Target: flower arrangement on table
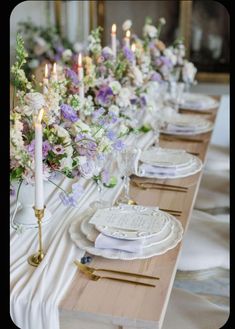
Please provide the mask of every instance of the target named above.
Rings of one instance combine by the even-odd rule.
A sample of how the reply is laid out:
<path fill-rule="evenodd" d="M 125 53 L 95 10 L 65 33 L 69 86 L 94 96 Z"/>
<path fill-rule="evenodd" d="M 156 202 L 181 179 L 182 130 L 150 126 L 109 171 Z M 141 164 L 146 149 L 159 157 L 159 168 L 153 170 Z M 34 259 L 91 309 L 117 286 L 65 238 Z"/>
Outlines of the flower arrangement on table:
<path fill-rule="evenodd" d="M 28 59 L 25 65 L 24 69 L 28 78 L 30 74 L 43 63 L 47 61 L 51 63 L 57 62 L 66 63 L 75 55 L 79 52 L 83 50 L 84 45 L 78 42 L 73 44 L 66 38 L 60 35 L 55 27 L 51 26 L 39 26 L 34 23 L 30 20 L 24 22 L 20 22 L 18 32 L 23 36 L 25 43 L 25 47 L 28 54 Z"/>
<path fill-rule="evenodd" d="M 74 83 L 67 73 L 65 69 L 57 65 L 57 69 L 52 71 L 50 78 L 44 79 L 43 84 L 33 80 L 29 82 L 24 73 L 23 66 L 26 62 L 27 54 L 23 45 L 23 39 L 18 35 L 16 48 L 17 58 L 16 62 L 12 67 L 13 80 L 17 89 L 16 93 L 17 105 L 11 110 L 10 147 L 11 168 L 10 173 L 11 182 L 24 180 L 29 183 L 33 183 L 35 166 L 34 159 L 35 142 L 34 125 L 34 119 L 41 108 L 45 109 L 42 121 L 43 128 L 43 172 L 45 179 L 49 179 L 55 172 L 59 172 L 70 178 L 76 178 L 83 177 L 87 179 L 93 178 L 102 180 L 103 183 L 108 185 L 110 178 L 105 168 L 102 172 L 96 172 L 95 159 L 105 156 L 114 150 L 120 150 L 124 145 L 121 139 L 112 132 L 112 128 L 118 119 L 112 112 L 105 113 L 99 108 L 93 104 L 90 98 L 82 100 L 77 94 L 70 91 Z M 67 202 L 69 197 L 73 203 L 74 201 L 69 194 L 62 196 L 64 202 Z M 86 114 L 89 113 L 89 122 L 85 122 Z M 76 185 L 77 189 L 81 190 L 80 186 Z M 44 93 L 40 92 L 44 86 Z M 79 196 L 75 193 L 75 197 Z"/>

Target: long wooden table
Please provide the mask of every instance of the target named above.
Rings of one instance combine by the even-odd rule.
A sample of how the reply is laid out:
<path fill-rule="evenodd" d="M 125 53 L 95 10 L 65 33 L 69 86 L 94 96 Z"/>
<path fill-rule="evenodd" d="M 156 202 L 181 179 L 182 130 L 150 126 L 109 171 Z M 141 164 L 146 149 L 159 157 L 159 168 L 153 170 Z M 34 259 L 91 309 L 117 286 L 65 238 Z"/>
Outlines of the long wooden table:
<path fill-rule="evenodd" d="M 123 270 L 159 276 L 160 278 L 155 288 L 140 286 L 136 286 L 114 282 L 110 280 L 102 280 L 95 282 L 90 280 L 78 271 L 69 289 L 60 304 L 61 329 L 66 328 L 71 329 L 64 324 L 71 323 L 71 328 L 90 329 L 131 329 L 135 328 L 148 329 L 160 329 L 162 326 L 177 268 L 177 261 L 180 254 L 182 242 L 173 249 L 162 255 L 143 260 L 124 261 L 116 260 L 110 260 L 99 257 L 93 257 L 92 266 L 97 267 L 103 267 Z M 186 233 L 200 183 L 202 172 L 201 172 L 186 178 L 170 180 L 148 179 L 136 177 L 132 177 L 132 182 L 130 192 L 132 198 L 139 204 L 149 206 L 158 206 L 161 208 L 181 211 L 182 213 L 177 217 L 181 222 Z M 164 135 L 160 135 L 160 146 L 172 148 L 182 148 L 189 152 L 197 154 L 205 162 L 206 155 L 212 132 L 202 134 L 191 137 L 191 142 Z M 189 187 L 187 192 L 167 191 L 158 189 L 155 183 L 159 183 Z M 215 122 L 218 109 L 213 109 L 209 115 L 197 114 Z"/>

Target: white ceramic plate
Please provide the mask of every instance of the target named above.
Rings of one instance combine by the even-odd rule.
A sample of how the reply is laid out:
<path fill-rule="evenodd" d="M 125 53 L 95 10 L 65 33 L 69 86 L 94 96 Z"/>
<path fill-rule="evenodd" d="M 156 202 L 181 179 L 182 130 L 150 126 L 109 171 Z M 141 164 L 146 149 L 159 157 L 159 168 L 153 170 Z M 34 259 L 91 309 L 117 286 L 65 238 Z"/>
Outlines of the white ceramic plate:
<path fill-rule="evenodd" d="M 168 236 L 168 238 L 163 241 L 153 245 L 149 247 L 143 248 L 141 252 L 137 253 L 132 253 L 118 250 L 110 249 L 98 249 L 94 247 L 94 243 L 88 240 L 85 235 L 81 231 L 81 220 L 90 213 L 90 216 L 92 213 L 90 208 L 83 213 L 83 214 L 79 216 L 79 220 L 75 220 L 71 225 L 69 229 L 69 233 L 71 238 L 79 248 L 91 254 L 99 256 L 110 259 L 130 260 L 139 259 L 144 259 L 163 254 L 169 250 L 173 248 L 181 241 L 183 234 L 183 229 L 181 224 L 179 220 L 174 217 L 170 215 L 171 224 L 173 225 L 172 234 Z"/>
<path fill-rule="evenodd" d="M 140 206 L 131 206 L 127 207 L 123 205 L 118 206 L 105 208 L 96 210 L 90 220 L 90 224 L 94 224 L 96 230 L 110 237 L 128 240 L 136 240 L 145 238 L 149 238 L 156 235 L 160 234 L 170 220 L 170 216 L 168 213 L 161 211 L 157 209 Z"/>
<path fill-rule="evenodd" d="M 213 98 L 209 96 L 201 94 L 189 93 L 184 93 L 183 96 L 183 101 L 181 105 L 180 106 L 181 109 L 185 109 L 194 111 L 199 110 L 206 110 L 216 108 L 219 106 L 219 102 Z"/>
<path fill-rule="evenodd" d="M 179 167 L 189 165 L 192 161 L 193 159 L 191 155 L 183 150 L 179 150 L 163 148 L 152 147 L 146 150 L 145 150 L 141 153 L 140 160 L 144 163 L 161 167 Z"/>
<path fill-rule="evenodd" d="M 162 231 L 157 235 L 149 238 L 144 239 L 143 246 L 144 248 L 149 247 L 162 242 L 166 240 L 172 233 L 173 235 L 173 229 L 174 225 L 173 225 L 172 221 L 169 221 Z M 90 217 L 89 215 L 82 220 L 80 228 L 82 233 L 85 235 L 88 240 L 94 243 L 100 232 L 96 230 L 97 229 L 93 225 L 89 223 Z"/>
<path fill-rule="evenodd" d="M 139 166 L 137 176 L 142 177 L 151 178 L 170 179 L 176 179 L 193 175 L 202 170 L 203 164 L 201 160 L 197 157 L 193 155 L 189 155 L 192 157 L 192 161 L 189 166 L 180 167 L 176 169 L 175 173 L 170 173 L 163 170 L 161 173 L 157 173 L 153 171 L 149 171 L 143 170 L 143 164 Z"/>

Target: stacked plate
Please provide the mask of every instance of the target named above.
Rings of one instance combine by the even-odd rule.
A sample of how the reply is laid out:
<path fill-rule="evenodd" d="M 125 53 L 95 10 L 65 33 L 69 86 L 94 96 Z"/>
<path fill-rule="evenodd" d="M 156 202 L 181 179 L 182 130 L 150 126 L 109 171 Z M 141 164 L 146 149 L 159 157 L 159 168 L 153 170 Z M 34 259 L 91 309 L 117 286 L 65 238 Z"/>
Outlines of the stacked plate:
<path fill-rule="evenodd" d="M 207 132 L 212 130 L 214 126 L 212 122 L 206 119 L 202 118 L 197 115 L 190 115 L 176 113 L 172 115 L 167 117 L 165 123 L 165 127 L 160 131 L 165 134 L 180 135 L 194 135 Z"/>
<path fill-rule="evenodd" d="M 140 156 L 139 161 L 137 176 L 143 177 L 167 179 L 174 179 L 193 175 L 201 170 L 203 165 L 201 160 L 197 157 L 188 153 L 181 149 L 171 149 L 156 147 L 152 147 L 147 150 L 143 151 Z"/>
<path fill-rule="evenodd" d="M 182 98 L 183 100 L 182 104 L 180 104 L 180 108 L 182 109 L 193 110 L 193 111 L 200 110 L 200 111 L 205 110 L 216 108 L 219 106 L 219 102 L 213 98 L 209 96 L 201 94 L 188 93 L 184 93 Z"/>
<path fill-rule="evenodd" d="M 181 222 L 171 215 L 156 208 L 139 206 L 121 205 L 114 207 L 110 207 L 99 209 L 89 208 L 79 217 L 79 221 L 74 221 L 71 225 L 69 231 L 71 238 L 76 244 L 80 248 L 91 254 L 107 258 L 128 260 L 148 258 L 153 256 L 162 254 L 175 247 L 182 238 L 183 232 Z"/>

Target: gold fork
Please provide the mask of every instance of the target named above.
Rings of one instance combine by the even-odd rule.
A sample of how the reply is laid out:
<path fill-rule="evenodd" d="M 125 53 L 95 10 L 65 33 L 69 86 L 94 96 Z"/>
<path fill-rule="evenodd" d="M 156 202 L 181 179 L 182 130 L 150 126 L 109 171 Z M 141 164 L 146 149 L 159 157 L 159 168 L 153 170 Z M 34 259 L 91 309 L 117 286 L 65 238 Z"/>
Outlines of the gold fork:
<path fill-rule="evenodd" d="M 83 270 L 88 272 L 91 274 L 92 274 L 96 271 L 101 271 L 114 273 L 121 274 L 142 278 L 152 279 L 159 280 L 160 278 L 158 277 L 147 275 L 135 273 L 125 271 L 121 271 L 109 269 L 97 268 L 93 268 L 91 267 L 80 263 L 79 261 L 75 260 L 74 262 L 83 272 Z"/>
<path fill-rule="evenodd" d="M 147 283 L 134 281 L 125 279 L 117 278 L 106 276 L 95 275 L 90 272 L 80 268 L 81 271 L 90 279 L 94 281 L 97 281 L 101 279 L 106 279 L 115 281 L 128 283 L 136 285 L 141 285 L 150 287 L 154 287 L 157 285 Z"/>

